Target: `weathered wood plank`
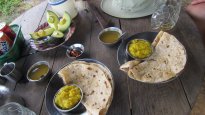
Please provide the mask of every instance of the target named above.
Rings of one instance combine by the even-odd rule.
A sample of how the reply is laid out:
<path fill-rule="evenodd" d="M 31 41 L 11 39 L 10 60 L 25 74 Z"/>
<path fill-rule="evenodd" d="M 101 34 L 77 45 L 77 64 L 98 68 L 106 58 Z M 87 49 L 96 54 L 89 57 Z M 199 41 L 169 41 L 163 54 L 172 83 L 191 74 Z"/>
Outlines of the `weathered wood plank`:
<path fill-rule="evenodd" d="M 30 37 L 30 35 L 29 34 L 33 32 L 38 26 L 40 21 L 41 21 L 42 17 L 47 6 L 47 1 L 44 2 L 32 8 L 26 12 L 25 12 L 24 16 L 23 16 L 20 24 L 22 27 L 22 31 L 25 38 L 25 39 L 29 39 Z"/>
<path fill-rule="evenodd" d="M 189 106 L 181 85 L 180 81 L 177 79 L 171 82 L 166 84 L 154 85 L 150 85 L 144 84 L 134 81 L 130 79 L 129 83 L 130 85 L 132 108 L 132 114 L 135 115 L 141 114 L 150 115 L 160 115 L 158 114 L 167 115 L 185 115 L 189 113 L 190 112 L 190 108 Z"/>
<path fill-rule="evenodd" d="M 187 96 L 191 105 L 193 105 L 199 90 L 204 72 L 203 68 L 205 68 L 204 60 L 204 47 L 202 44 L 201 39 L 197 31 L 187 15 L 182 13 L 176 28 L 169 32 L 173 34 L 184 44 L 187 50 L 188 58 L 188 62 L 184 71 L 179 78 L 167 84 L 149 85 L 137 82 L 128 78 L 127 75 L 120 71 L 116 58 L 116 52 L 117 46 L 113 47 L 109 47 L 105 46 L 98 41 L 97 37 L 101 29 L 96 20 L 88 10 L 81 10 L 75 20 L 77 24 L 76 32 L 73 36 L 66 44 L 68 46 L 74 43 L 82 43 L 85 47 L 86 55 L 83 56 L 89 58 L 94 58 L 102 62 L 110 68 L 114 76 L 115 86 L 114 98 L 110 108 L 109 109 L 108 114 L 118 115 L 131 114 L 152 114 L 181 115 L 187 114 L 191 111 L 186 96 Z M 74 60 L 66 57 L 65 52 L 67 50 L 61 47 L 47 52 L 40 52 L 23 59 L 23 61 L 18 64 L 24 74 L 24 78 L 16 86 L 15 92 L 24 98 L 28 108 L 29 108 L 38 114 L 47 115 L 48 113 L 46 109 L 44 96 L 45 90 L 48 80 L 40 84 L 32 83 L 28 82 L 25 77 L 28 68 L 34 63 L 40 60 L 45 60 L 49 62 L 52 67 L 52 72 L 55 73 L 64 65 Z M 33 32 L 38 26 L 40 24 L 45 21 L 45 8 L 49 9 L 46 2 L 38 6 L 36 10 L 33 9 L 33 16 L 30 10 L 17 20 L 21 20 L 20 24 L 22 24 L 24 33 L 28 39 L 28 33 Z M 111 19 L 117 26 L 122 28 L 125 31 L 131 34 L 151 30 L 149 17 L 127 20 L 121 19 L 120 21 L 105 14 L 102 15 L 107 19 Z M 90 1 L 99 8 L 100 0 Z M 79 9 L 88 8 L 84 2 Z M 131 100 L 129 103 L 129 97 L 130 96 Z"/>
<path fill-rule="evenodd" d="M 191 106 L 192 107 L 195 101 L 199 91 L 202 84 L 203 78 L 205 77 L 204 72 L 205 74 L 205 52 L 205 48 L 203 42 L 203 41 L 196 26 L 189 16 L 184 12 L 182 12 L 180 16 L 179 20 L 177 24 L 176 30 L 177 31 L 173 32 L 182 43 L 185 47 L 187 51 L 188 57 L 188 59 L 186 67 L 183 73 L 182 77 L 180 77 L 182 83 L 186 92 L 187 96 Z"/>
<path fill-rule="evenodd" d="M 200 90 L 200 92 L 198 96 L 197 97 L 196 103 L 195 103 L 191 112 L 191 115 L 204 115 L 205 113 L 205 108 L 204 110 L 205 102 L 205 81 L 203 81 L 203 84 Z"/>
<path fill-rule="evenodd" d="M 33 49 L 32 51 L 30 46 L 29 43 L 30 42 L 26 40 L 30 39 L 30 35 L 29 34 L 35 31 L 39 25 L 39 23 L 41 20 L 45 10 L 47 6 L 47 1 L 44 2 L 34 7 L 27 11 L 19 17 L 12 22 L 12 24 L 16 23 L 20 25 L 22 27 L 21 30 L 23 34 L 26 41 L 26 45 L 24 49 L 27 49 L 22 53 L 22 57 L 23 56 L 29 55 L 29 53 L 34 53 Z"/>
<path fill-rule="evenodd" d="M 15 62 L 17 69 L 21 71 L 19 72 L 22 72 L 21 69 L 23 66 L 23 65 L 25 62 L 27 56 L 24 55 L 27 55 L 30 49 L 30 47 L 27 41 L 24 45 L 26 45 L 22 48 L 21 53 L 21 55 L 26 57 L 21 58 Z M 21 27 L 22 25 L 25 26 L 26 22 L 25 24 L 25 21 L 23 25 L 22 23 L 24 19 L 28 14 L 28 12 L 30 13 L 36 9 L 34 8 L 24 13 L 17 18 L 13 21 L 12 21 L 11 25 L 16 24 L 20 25 Z M 6 82 L 5 87 L 6 85 L 9 89 L 10 87 L 10 90 L 14 90 L 14 89 L 16 85 L 16 83 Z M 30 22 L 30 25 L 34 24 Z M 29 23 L 28 21 L 27 24 Z M 35 19 L 37 19 L 36 17 Z M 39 19 L 40 21 L 40 18 Z"/>
<path fill-rule="evenodd" d="M 49 78 L 45 81 L 41 83 L 37 83 L 29 82 L 26 78 L 26 74 L 30 66 L 39 61 L 45 61 L 49 62 L 49 63 L 52 69 L 52 65 L 53 65 L 55 52 L 51 51 L 44 52 L 40 52 L 30 56 L 27 58 L 22 70 L 23 70 L 24 77 L 17 85 L 15 89 L 15 93 L 21 96 L 22 96 L 25 101 L 27 107 L 32 110 L 37 114 L 40 114 L 40 112 L 43 102 L 46 86 L 49 80 L 53 73 L 48 76 Z"/>
<path fill-rule="evenodd" d="M 24 13 L 18 17 L 13 21 L 12 20 L 11 25 L 14 24 L 21 24 L 21 22 L 23 18 L 25 13 Z"/>
<path fill-rule="evenodd" d="M 26 57 L 22 58 L 21 58 L 15 62 L 16 68 L 18 71 L 22 73 L 22 69 L 20 68 L 22 68 L 24 63 L 25 63 Z M 7 80 L 5 84 L 5 86 L 9 88 L 10 90 L 14 90 L 16 86 L 17 83 L 10 82 Z M 23 78 L 22 77 L 22 79 L 23 79 Z"/>
<path fill-rule="evenodd" d="M 27 71 L 31 65 L 39 61 L 45 60 L 49 62 L 51 66 L 51 68 L 54 60 L 54 58 L 52 57 L 55 53 L 56 52 L 49 51 L 47 52 L 40 52 L 36 54 L 28 56 L 24 64 L 21 68 L 22 68 L 22 72 L 24 76 L 23 76 L 24 78 L 17 84 L 15 89 L 15 93 L 23 97 L 25 101 L 27 107 L 34 111 L 35 113 L 39 114 L 40 112 L 44 97 L 45 88 L 48 82 L 48 80 L 42 83 L 32 83 L 27 81 L 26 79 L 26 75 Z M 38 26 L 41 20 L 45 10 L 47 6 L 47 2 L 45 2 L 33 8 L 25 13 L 23 17 L 23 20 L 21 21 L 22 29 L 24 36 L 26 36 L 26 39 L 31 37 L 28 37 L 28 34 L 34 31 Z M 28 51 L 32 48 L 28 47 L 27 47 Z"/>
<path fill-rule="evenodd" d="M 47 5 L 42 17 L 40 22 L 38 26 L 38 27 L 46 22 L 47 22 L 46 13 L 47 10 L 51 10 L 51 6 L 49 5 Z M 38 52 L 36 50 L 31 47 L 30 48 L 29 53 L 33 53 Z M 36 28 L 35 27 L 35 29 L 36 29 Z M 28 42 L 28 44 L 29 44 L 29 43 Z"/>
<path fill-rule="evenodd" d="M 76 30 L 74 34 L 71 38 L 65 45 L 68 46 L 74 43 L 82 43 L 84 45 L 85 49 L 85 54 L 80 58 L 87 57 L 88 54 L 89 56 L 90 43 L 91 27 L 91 23 L 89 17 L 90 13 L 84 10 L 85 6 L 85 2 L 80 1 L 76 4 L 81 6 L 79 8 L 77 5 L 79 12 L 79 13 L 77 17 L 73 20 L 76 22 Z M 55 60 L 53 66 L 53 70 L 52 68 L 53 73 L 55 73 L 66 64 L 74 60 L 67 57 L 65 53 L 66 53 L 66 49 L 61 47 L 60 47 L 56 49 L 57 53 L 53 56 L 55 56 Z M 40 114 L 43 115 L 47 115 L 48 113 L 45 102 L 45 98 L 44 100 L 41 112 Z M 82 3 L 79 3 L 80 2 Z"/>
<path fill-rule="evenodd" d="M 110 115 L 128 115 L 132 113 L 130 113 L 129 98 L 129 94 L 128 90 L 127 77 L 124 77 L 122 72 L 119 70 L 119 66 L 116 57 L 117 59 L 117 47 L 119 44 L 115 45 L 117 46 L 110 47 L 103 45 L 98 39 L 98 35 L 102 29 L 97 21 L 97 23 L 96 24 L 96 19 L 93 15 L 94 20 L 92 22 L 92 29 L 91 44 L 92 44 L 90 48 L 90 57 L 98 60 L 105 64 L 110 70 L 112 72 L 114 79 L 115 84 L 114 95 L 112 103 L 109 109 L 107 114 Z M 119 19 L 115 18 L 112 17 L 102 12 L 101 13 L 105 19 L 112 20 L 112 21 L 115 25 L 115 26 L 120 28 Z M 94 4 L 99 10 L 100 2 L 101 1 L 97 0 L 95 1 L 90 1 L 90 3 Z"/>
<path fill-rule="evenodd" d="M 156 115 L 160 114 L 173 115 L 182 115 L 187 114 L 190 110 L 189 103 L 188 103 L 182 86 L 178 79 L 166 84 L 152 85 L 140 83 L 131 79 L 129 79 L 129 83 L 128 81 L 130 92 L 131 101 L 132 109 L 132 114 L 135 115 L 139 114 L 143 114 L 150 115 L 148 114 Z M 150 18 L 149 16 L 147 17 L 143 17 L 143 18 L 128 20 L 122 19 L 120 20 L 122 29 L 123 30 L 130 33 L 131 34 L 135 34 L 140 32 L 151 31 L 152 31 L 150 25 Z M 123 77 L 126 77 L 125 73 Z"/>

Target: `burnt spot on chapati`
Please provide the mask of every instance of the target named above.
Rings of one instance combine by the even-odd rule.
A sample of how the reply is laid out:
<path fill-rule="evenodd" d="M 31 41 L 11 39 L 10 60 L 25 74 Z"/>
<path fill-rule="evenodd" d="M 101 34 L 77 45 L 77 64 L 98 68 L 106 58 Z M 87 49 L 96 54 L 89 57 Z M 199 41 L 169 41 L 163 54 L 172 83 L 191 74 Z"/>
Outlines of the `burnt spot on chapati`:
<path fill-rule="evenodd" d="M 93 75 L 93 77 L 96 77 L 96 75 Z"/>
<path fill-rule="evenodd" d="M 104 92 L 99 93 L 102 95 L 103 93 Z"/>
<path fill-rule="evenodd" d="M 112 81 L 110 80 L 112 79 L 108 78 L 109 81 Z"/>
<path fill-rule="evenodd" d="M 92 95 L 95 91 L 93 89 L 92 92 L 88 95 Z"/>
<path fill-rule="evenodd" d="M 149 73 L 148 75 L 147 73 L 146 78 L 152 78 L 152 77 Z"/>
<path fill-rule="evenodd" d="M 155 59 L 151 59 L 148 61 L 157 61 Z"/>
<path fill-rule="evenodd" d="M 106 100 L 107 99 L 103 99 L 104 103 Z"/>
<path fill-rule="evenodd" d="M 92 70 L 92 68 L 90 67 L 86 68 L 89 70 Z"/>
<path fill-rule="evenodd" d="M 107 82 L 105 80 L 104 84 L 105 82 L 106 88 L 109 88 Z"/>

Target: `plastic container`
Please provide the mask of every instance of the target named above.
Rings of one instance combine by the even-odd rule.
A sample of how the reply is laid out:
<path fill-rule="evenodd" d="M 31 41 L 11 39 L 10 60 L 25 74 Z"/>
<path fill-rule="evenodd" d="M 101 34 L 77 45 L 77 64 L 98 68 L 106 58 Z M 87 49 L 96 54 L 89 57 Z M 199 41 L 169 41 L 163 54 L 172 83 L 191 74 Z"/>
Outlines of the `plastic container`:
<path fill-rule="evenodd" d="M 20 56 L 21 47 L 24 46 L 24 37 L 21 30 L 21 26 L 19 25 L 13 24 L 15 25 L 12 25 L 10 26 L 12 30 L 16 33 L 16 37 L 10 50 L 6 53 L 0 56 L 0 63 L 1 65 L 6 62 L 16 61 Z"/>

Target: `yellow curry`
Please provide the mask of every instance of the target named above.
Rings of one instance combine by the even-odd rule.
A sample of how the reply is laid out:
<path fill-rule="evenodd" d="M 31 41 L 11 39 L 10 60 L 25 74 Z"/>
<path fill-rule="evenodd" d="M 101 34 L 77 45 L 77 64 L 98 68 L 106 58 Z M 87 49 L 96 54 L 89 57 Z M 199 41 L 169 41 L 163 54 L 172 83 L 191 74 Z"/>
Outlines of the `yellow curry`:
<path fill-rule="evenodd" d="M 30 71 L 28 75 L 29 75 L 30 79 L 34 80 L 38 80 L 42 78 L 40 77 L 45 77 L 45 75 L 49 72 L 49 68 L 48 65 L 42 64 L 40 65 L 39 65 L 35 67 Z"/>
<path fill-rule="evenodd" d="M 150 42 L 149 42 L 145 40 L 139 39 L 135 39 L 133 40 L 132 40 L 128 46 L 128 51 L 132 57 L 141 59 L 149 57 L 152 52 L 152 50 Z"/>
<path fill-rule="evenodd" d="M 66 86 L 62 87 L 58 93 L 56 95 L 54 100 L 56 105 L 60 108 L 63 109 L 70 109 L 74 107 L 76 105 L 77 105 L 80 100 L 82 95 L 81 94 L 81 90 L 76 86 L 72 85 L 70 86 Z"/>
<path fill-rule="evenodd" d="M 106 31 L 108 32 L 104 32 L 100 37 L 100 40 L 104 42 L 105 43 L 116 43 L 114 42 L 118 41 L 119 37 L 120 37 L 120 33 L 116 31 Z"/>

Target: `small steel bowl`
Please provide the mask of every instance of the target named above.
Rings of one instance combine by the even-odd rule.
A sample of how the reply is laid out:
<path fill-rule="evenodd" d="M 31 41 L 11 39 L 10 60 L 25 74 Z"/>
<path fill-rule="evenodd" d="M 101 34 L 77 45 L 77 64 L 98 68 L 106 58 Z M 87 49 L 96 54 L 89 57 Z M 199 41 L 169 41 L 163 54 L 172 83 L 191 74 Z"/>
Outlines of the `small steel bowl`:
<path fill-rule="evenodd" d="M 121 37 L 123 33 L 122 34 L 122 30 L 116 27 L 108 27 L 110 28 L 106 28 L 101 31 L 98 36 L 99 41 L 106 45 L 113 45 L 119 42 L 120 41 L 120 37 Z M 119 33 L 120 35 L 118 38 L 118 40 L 112 43 L 107 43 L 102 41 L 101 39 L 101 35 L 106 32 L 108 32 L 109 31 L 115 31 Z"/>
<path fill-rule="evenodd" d="M 75 44 L 74 44 L 68 47 L 68 50 L 67 48 L 66 53 L 67 57 L 72 58 L 77 58 L 81 56 L 84 52 L 84 46 L 81 44 L 77 43 Z M 77 56 L 72 56 L 71 52 L 73 51 L 76 51 L 80 54 Z"/>
<path fill-rule="evenodd" d="M 145 58 L 141 58 L 133 57 L 128 50 L 128 48 L 132 40 L 131 40 L 127 43 L 126 48 L 126 54 L 132 58 L 135 59 L 141 60 L 145 60 L 151 56 L 153 54 L 154 50 L 153 46 L 151 44 L 151 53 L 146 57 Z M 142 40 L 150 42 L 148 40 L 142 39 L 138 38 L 140 39 L 132 39 L 135 40 Z"/>
<path fill-rule="evenodd" d="M 36 63 L 31 66 L 27 72 L 27 79 L 31 82 L 41 82 L 45 80 L 47 77 L 48 79 L 48 76 L 50 72 L 50 66 L 48 62 L 46 61 L 40 61 Z M 42 76 L 39 80 L 34 80 L 30 78 L 29 74 L 32 70 L 34 68 L 37 66 L 42 65 L 42 64 L 47 65 L 49 69 L 47 73 Z"/>
<path fill-rule="evenodd" d="M 62 113 L 66 113 L 76 111 L 78 110 L 78 107 L 80 107 L 81 102 L 83 98 L 83 92 L 81 88 L 77 85 L 76 84 L 72 84 L 67 86 L 75 86 L 79 88 L 81 93 L 81 98 L 77 104 L 73 107 L 71 109 L 67 109 L 67 110 L 59 108 L 55 103 L 55 100 L 56 96 L 60 90 L 64 87 L 66 86 L 61 87 L 56 93 L 53 99 L 53 104 L 56 109 L 60 112 Z"/>

